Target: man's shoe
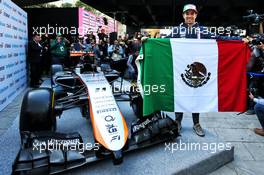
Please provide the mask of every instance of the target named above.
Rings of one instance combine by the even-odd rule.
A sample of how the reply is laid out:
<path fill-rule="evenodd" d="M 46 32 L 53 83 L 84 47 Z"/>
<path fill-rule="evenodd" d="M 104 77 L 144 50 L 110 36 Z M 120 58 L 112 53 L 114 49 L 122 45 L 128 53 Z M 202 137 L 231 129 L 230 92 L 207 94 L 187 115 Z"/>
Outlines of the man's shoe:
<path fill-rule="evenodd" d="M 264 136 L 264 130 L 259 128 L 255 128 L 254 131 L 255 133 L 261 136 Z"/>
<path fill-rule="evenodd" d="M 247 115 L 254 115 L 255 113 L 255 111 L 250 109 L 251 110 L 248 110 L 244 113 Z"/>
<path fill-rule="evenodd" d="M 256 128 L 253 130 L 264 130 L 261 128 Z"/>
<path fill-rule="evenodd" d="M 200 124 L 198 122 L 197 124 L 193 126 L 193 129 L 196 134 L 201 137 L 204 137 L 205 135 L 205 134 Z"/>
<path fill-rule="evenodd" d="M 181 123 L 177 120 L 174 121 L 177 123 L 178 129 L 178 133 L 180 134 L 182 128 Z"/>

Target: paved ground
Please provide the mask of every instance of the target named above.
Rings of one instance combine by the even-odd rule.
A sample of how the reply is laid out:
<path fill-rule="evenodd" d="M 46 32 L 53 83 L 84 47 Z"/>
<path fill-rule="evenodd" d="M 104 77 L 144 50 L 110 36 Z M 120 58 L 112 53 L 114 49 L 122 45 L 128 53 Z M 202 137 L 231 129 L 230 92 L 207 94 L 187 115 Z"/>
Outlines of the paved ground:
<path fill-rule="evenodd" d="M 231 142 L 235 147 L 235 160 L 221 168 L 210 174 L 211 175 L 231 175 L 235 174 L 242 175 L 259 175 L 264 174 L 263 166 L 264 162 L 264 137 L 259 136 L 254 134 L 255 133 L 251 130 L 255 127 L 261 127 L 255 115 L 248 116 L 243 114 L 241 115 L 236 115 L 236 113 L 210 113 L 206 114 L 201 114 L 201 122 L 202 126 L 215 135 L 220 139 L 227 142 Z M 22 99 L 24 92 L 16 98 L 13 103 L 7 106 L 4 110 L 0 112 L 0 135 L 3 135 L 12 125 L 14 121 L 17 122 L 17 117 L 19 113 Z M 184 119 L 191 121 L 191 115 L 187 114 Z"/>
<path fill-rule="evenodd" d="M 25 90 L 14 99 L 12 103 L 11 103 L 5 108 L 1 111 L 0 112 L 0 136 L 9 128 L 10 128 L 13 123 L 13 122 L 16 118 L 20 112 L 21 105 L 23 97 L 26 91 L 30 89 L 28 88 Z"/>
<path fill-rule="evenodd" d="M 264 137 L 259 136 L 253 133 L 253 128 L 260 127 L 260 125 L 257 119 L 256 115 L 237 115 L 233 113 L 226 114 L 220 113 L 218 114 L 207 114 L 201 118 L 201 122 L 205 128 L 210 128 L 216 132 L 217 136 L 225 141 L 230 142 L 235 146 L 235 160 L 214 172 L 210 175 L 259 175 L 264 174 L 264 168 L 263 170 L 264 160 Z"/>

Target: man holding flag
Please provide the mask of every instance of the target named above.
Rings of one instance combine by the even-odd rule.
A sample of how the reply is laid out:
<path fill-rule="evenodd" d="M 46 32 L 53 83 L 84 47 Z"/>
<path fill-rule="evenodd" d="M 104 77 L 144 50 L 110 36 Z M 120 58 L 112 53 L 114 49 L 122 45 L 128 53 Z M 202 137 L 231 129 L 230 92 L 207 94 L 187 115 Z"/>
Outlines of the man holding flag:
<path fill-rule="evenodd" d="M 179 27 L 174 28 L 173 31 L 168 37 L 173 38 L 195 38 L 200 39 L 201 37 L 204 38 L 208 38 L 209 36 L 210 35 L 205 35 L 199 31 L 198 30 L 200 29 L 199 25 L 196 21 L 197 16 L 198 12 L 196 6 L 192 4 L 186 4 L 183 9 L 183 13 L 184 23 L 181 23 Z M 205 134 L 199 122 L 199 113 L 192 113 L 193 123 L 193 129 L 197 135 L 202 137 L 206 135 Z M 183 117 L 183 113 L 177 112 L 175 112 L 175 121 L 177 122 L 179 130 L 179 134 L 180 133 L 181 127 L 181 122 Z"/>
<path fill-rule="evenodd" d="M 244 110 L 245 106 L 244 102 L 246 97 L 246 71 L 245 67 L 246 59 L 240 61 L 234 80 L 228 78 L 232 73 L 231 63 L 235 66 L 234 60 L 240 57 L 247 57 L 248 55 L 245 44 L 241 44 L 241 41 L 233 41 L 227 44 L 220 41 L 212 40 L 194 40 L 170 39 L 171 38 L 204 39 L 240 40 L 243 38 L 235 37 L 224 37 L 214 36 L 208 32 L 204 32 L 205 27 L 202 27 L 195 21 L 198 13 L 195 5 L 191 4 L 186 4 L 183 9 L 183 14 L 184 22 L 180 26 L 173 29 L 172 33 L 168 36 L 168 40 L 154 40 L 150 42 L 145 42 L 144 61 L 143 72 L 142 70 L 143 78 L 140 80 L 142 85 L 166 85 L 166 93 L 160 94 L 156 93 L 152 95 L 144 95 L 143 99 L 143 111 L 144 115 L 148 115 L 152 112 L 159 110 L 170 111 L 174 111 L 176 120 L 180 132 L 183 112 L 192 112 L 193 120 L 193 130 L 199 136 L 203 137 L 205 134 L 199 122 L 199 112 L 239 111 Z M 234 90 L 231 85 L 241 88 L 228 99 L 225 97 Z M 228 63 L 230 68 L 219 73 L 220 68 L 225 70 Z M 160 60 L 163 58 L 162 63 L 153 63 Z M 224 59 L 229 54 L 230 59 Z M 237 53 L 230 54 L 236 49 Z M 229 83 L 227 88 L 222 87 Z M 236 100 L 243 101 L 237 104 Z M 244 43 L 248 41 L 243 39 Z M 237 93 L 240 95 L 236 98 Z M 241 77 L 238 73 L 242 73 Z M 228 100 L 225 104 L 224 100 Z M 240 77 L 242 81 L 239 82 Z M 159 68 L 161 73 L 158 72 Z"/>

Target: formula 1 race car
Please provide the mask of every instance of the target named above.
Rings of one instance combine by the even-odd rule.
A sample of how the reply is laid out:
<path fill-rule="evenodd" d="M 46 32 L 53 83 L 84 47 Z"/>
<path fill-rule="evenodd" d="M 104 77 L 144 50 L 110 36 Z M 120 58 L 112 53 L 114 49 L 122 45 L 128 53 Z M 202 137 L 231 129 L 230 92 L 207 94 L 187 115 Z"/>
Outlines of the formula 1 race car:
<path fill-rule="evenodd" d="M 97 71 L 98 67 L 94 64 L 83 65 L 70 71 L 63 70 L 61 65 L 52 65 L 51 88 L 41 88 L 29 90 L 24 96 L 21 108 L 19 129 L 21 138 L 21 148 L 13 164 L 13 174 L 37 174 L 41 173 L 48 174 L 54 174 L 74 168 L 109 157 L 112 158 L 114 164 L 120 164 L 123 160 L 123 155 L 125 152 L 146 147 L 173 139 L 178 136 L 178 126 L 172 119 L 157 112 L 149 116 L 142 117 L 142 103 L 139 102 L 139 94 L 132 92 L 129 95 L 131 105 L 138 117 L 129 127 L 117 104 L 113 90 L 110 84 L 119 78 L 119 72 L 113 70 L 105 71 Z M 94 142 L 97 146 L 83 152 L 79 151 L 83 146 L 83 139 L 79 133 L 60 133 L 56 132 L 57 117 L 61 115 L 65 110 L 71 109 L 77 107 L 81 109 L 82 116 L 90 120 L 93 130 Z M 53 148 L 56 143 L 56 149 L 50 151 L 49 146 Z"/>

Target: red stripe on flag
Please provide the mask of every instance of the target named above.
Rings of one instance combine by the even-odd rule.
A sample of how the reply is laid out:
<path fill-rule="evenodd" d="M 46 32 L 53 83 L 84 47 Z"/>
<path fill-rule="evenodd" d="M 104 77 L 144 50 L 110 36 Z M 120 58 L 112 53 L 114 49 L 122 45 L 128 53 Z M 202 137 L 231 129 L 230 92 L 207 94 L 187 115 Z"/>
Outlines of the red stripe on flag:
<path fill-rule="evenodd" d="M 218 104 L 218 112 L 231 111 L 243 112 L 246 110 L 247 88 L 246 65 L 248 60 L 250 56 L 250 50 L 248 46 L 241 41 L 217 41 L 218 45 Z"/>

